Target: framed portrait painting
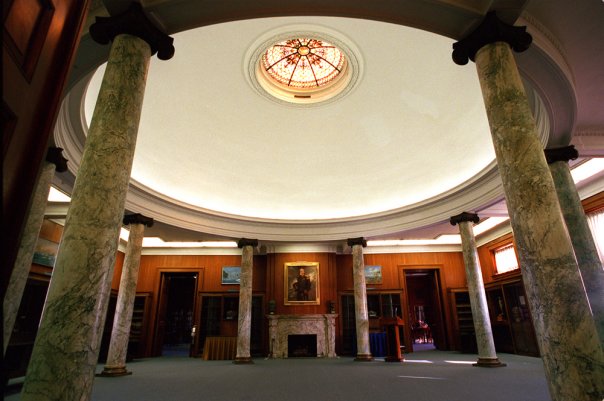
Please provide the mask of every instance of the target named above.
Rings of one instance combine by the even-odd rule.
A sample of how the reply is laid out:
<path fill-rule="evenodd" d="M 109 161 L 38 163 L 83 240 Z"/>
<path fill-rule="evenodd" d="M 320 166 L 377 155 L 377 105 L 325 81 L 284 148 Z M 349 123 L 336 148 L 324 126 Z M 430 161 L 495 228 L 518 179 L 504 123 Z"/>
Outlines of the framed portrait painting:
<path fill-rule="evenodd" d="M 319 262 L 292 262 L 290 263 L 285 263 L 284 270 L 284 305 L 320 305 L 320 285 Z"/>

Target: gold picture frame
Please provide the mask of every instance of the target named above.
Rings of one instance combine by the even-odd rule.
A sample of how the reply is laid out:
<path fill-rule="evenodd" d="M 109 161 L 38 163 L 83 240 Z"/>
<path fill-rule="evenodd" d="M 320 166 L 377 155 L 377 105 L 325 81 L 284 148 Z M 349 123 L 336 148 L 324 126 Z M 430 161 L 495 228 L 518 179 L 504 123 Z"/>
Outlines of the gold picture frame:
<path fill-rule="evenodd" d="M 289 262 L 284 264 L 284 305 L 320 305 L 320 285 L 319 262 Z"/>

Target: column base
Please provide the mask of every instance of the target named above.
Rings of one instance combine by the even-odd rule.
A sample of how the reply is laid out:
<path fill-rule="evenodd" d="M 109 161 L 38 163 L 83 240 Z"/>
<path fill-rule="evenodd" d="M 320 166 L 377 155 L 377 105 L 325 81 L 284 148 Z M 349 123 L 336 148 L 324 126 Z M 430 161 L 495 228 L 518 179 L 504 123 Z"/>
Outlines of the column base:
<path fill-rule="evenodd" d="M 478 358 L 477 362 L 473 364 L 473 366 L 480 367 L 486 367 L 490 368 L 503 367 L 507 366 L 506 364 L 499 361 L 498 358 Z"/>
<path fill-rule="evenodd" d="M 125 366 L 117 367 L 109 367 L 105 366 L 103 371 L 95 376 L 99 377 L 116 377 L 130 375 L 133 373 L 131 371 L 127 371 Z"/>
<path fill-rule="evenodd" d="M 354 361 L 361 362 L 370 362 L 374 360 L 372 354 L 357 354 L 357 355 L 354 360 Z"/>
<path fill-rule="evenodd" d="M 251 357 L 236 357 L 233 361 L 234 364 L 252 364 L 254 363 Z"/>

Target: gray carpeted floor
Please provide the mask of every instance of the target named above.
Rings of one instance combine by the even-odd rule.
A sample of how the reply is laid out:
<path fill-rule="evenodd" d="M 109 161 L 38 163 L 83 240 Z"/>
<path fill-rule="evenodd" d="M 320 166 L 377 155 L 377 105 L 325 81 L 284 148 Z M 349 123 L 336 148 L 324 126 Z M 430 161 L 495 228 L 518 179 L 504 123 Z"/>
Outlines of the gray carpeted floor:
<path fill-rule="evenodd" d="M 255 359 L 253 365 L 235 365 L 228 361 L 206 361 L 191 358 L 165 357 L 134 361 L 127 365 L 134 375 L 116 378 L 96 378 L 92 397 L 93 401 L 178 401 L 182 400 L 235 401 L 386 401 L 402 400 L 423 401 L 550 401 L 541 360 L 536 358 L 505 354 L 499 354 L 500 359 L 508 365 L 503 368 L 477 368 L 470 364 L 476 361 L 476 355 L 436 351 L 423 351 L 406 355 L 406 361 L 402 363 L 387 363 L 382 360 L 371 362 L 354 362 L 352 358 L 344 357 L 333 359 L 300 358 L 280 360 Z M 19 400 L 18 394 L 4 398 L 8 401 Z"/>

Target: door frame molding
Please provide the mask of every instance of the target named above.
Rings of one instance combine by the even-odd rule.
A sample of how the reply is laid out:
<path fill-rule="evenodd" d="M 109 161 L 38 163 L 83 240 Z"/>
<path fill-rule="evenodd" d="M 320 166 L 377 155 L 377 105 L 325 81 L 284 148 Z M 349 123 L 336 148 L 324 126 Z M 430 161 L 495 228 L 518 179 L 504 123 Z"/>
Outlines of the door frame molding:
<path fill-rule="evenodd" d="M 444 267 L 443 263 L 432 263 L 430 264 L 398 264 L 399 280 L 399 284 L 404 292 L 403 307 L 406 313 L 405 336 L 408 340 L 407 348 L 412 350 L 413 346 L 410 323 L 408 317 L 410 315 L 409 296 L 406 279 L 406 272 L 412 270 L 430 270 L 438 274 L 435 277 L 435 284 L 437 287 L 437 293 L 439 297 L 437 301 L 441 309 L 439 314 L 440 324 L 442 328 L 442 338 L 443 342 L 442 349 L 449 349 L 449 319 L 447 319 L 448 313 L 448 304 L 446 301 L 446 285 L 443 273 Z"/>
<path fill-rule="evenodd" d="M 161 356 L 161 346 L 157 343 L 158 339 L 159 321 L 158 321 L 161 296 L 160 292 L 161 290 L 162 278 L 164 274 L 177 273 L 186 273 L 197 274 L 196 288 L 194 289 L 193 302 L 193 325 L 199 326 L 199 315 L 198 311 L 199 303 L 197 300 L 200 291 L 203 287 L 205 267 L 161 267 L 156 270 L 156 273 L 153 286 L 156 296 L 153 302 L 151 319 L 153 330 L 152 338 L 149 344 L 150 351 L 149 355 L 154 356 Z M 198 330 L 196 333 L 195 343 L 197 341 Z"/>

